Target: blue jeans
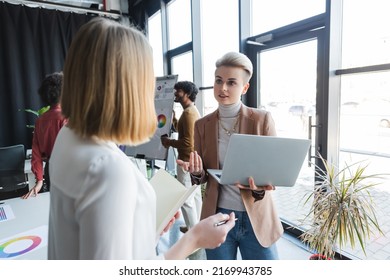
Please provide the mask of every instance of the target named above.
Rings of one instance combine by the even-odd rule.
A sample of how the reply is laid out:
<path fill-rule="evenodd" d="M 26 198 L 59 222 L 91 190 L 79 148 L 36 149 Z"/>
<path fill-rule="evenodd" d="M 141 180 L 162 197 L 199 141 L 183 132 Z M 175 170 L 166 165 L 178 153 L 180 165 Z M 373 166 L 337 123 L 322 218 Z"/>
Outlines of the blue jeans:
<path fill-rule="evenodd" d="M 239 249 L 243 260 L 274 260 L 278 259 L 278 252 L 275 244 L 274 244 L 267 248 L 260 245 L 255 235 L 247 212 L 243 211 L 235 211 L 221 208 L 217 208 L 217 212 L 228 214 L 234 211 L 237 219 L 235 226 L 228 234 L 225 242 L 220 247 L 213 249 L 206 249 L 207 259 L 210 260 L 233 260 L 237 259 L 237 249 Z"/>

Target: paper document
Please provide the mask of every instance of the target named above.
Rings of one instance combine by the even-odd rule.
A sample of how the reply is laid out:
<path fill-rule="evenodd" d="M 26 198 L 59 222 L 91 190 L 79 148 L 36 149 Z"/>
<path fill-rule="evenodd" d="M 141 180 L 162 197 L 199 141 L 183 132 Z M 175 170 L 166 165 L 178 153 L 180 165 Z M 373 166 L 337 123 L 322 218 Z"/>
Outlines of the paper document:
<path fill-rule="evenodd" d="M 194 185 L 190 188 L 187 188 L 179 182 L 179 181 L 166 171 L 160 168 L 156 173 L 150 180 L 151 184 L 155 190 L 156 194 L 156 224 L 157 236 L 159 236 L 170 220 L 179 209 L 195 190 L 195 189 L 200 186 Z"/>
<path fill-rule="evenodd" d="M 0 222 L 3 222 L 11 220 L 15 218 L 15 216 L 10 205 L 6 205 L 6 204 L 4 205 L 0 205 Z"/>

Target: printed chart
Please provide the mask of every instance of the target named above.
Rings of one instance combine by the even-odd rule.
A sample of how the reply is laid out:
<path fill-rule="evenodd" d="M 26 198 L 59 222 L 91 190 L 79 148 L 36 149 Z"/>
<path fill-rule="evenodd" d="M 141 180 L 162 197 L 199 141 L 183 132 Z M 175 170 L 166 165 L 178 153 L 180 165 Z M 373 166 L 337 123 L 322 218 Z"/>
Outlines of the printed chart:
<path fill-rule="evenodd" d="M 8 238 L 0 240 L 0 259 L 12 259 L 17 258 L 34 251 L 47 246 L 48 226 L 44 225 Z"/>

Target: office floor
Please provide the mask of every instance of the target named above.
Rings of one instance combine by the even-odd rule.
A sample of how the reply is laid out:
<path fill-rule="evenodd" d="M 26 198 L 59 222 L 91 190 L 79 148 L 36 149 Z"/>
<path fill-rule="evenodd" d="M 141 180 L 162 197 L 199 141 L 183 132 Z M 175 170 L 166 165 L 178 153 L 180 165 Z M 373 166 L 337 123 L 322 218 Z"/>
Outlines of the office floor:
<path fill-rule="evenodd" d="M 307 251 L 299 241 L 285 233 L 277 242 L 277 246 L 279 254 L 279 258 L 282 260 L 309 260 L 309 258 L 312 254 L 311 252 Z"/>

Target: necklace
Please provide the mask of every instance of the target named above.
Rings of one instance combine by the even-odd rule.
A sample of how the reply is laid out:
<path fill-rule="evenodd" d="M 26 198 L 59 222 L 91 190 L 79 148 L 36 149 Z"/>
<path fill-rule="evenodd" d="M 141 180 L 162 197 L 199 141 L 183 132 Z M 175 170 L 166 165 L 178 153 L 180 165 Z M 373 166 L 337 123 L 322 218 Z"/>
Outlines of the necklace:
<path fill-rule="evenodd" d="M 240 115 L 240 111 L 237 115 L 233 126 L 232 129 L 229 130 L 223 126 L 222 122 L 219 115 L 219 111 L 218 113 L 218 120 L 221 127 L 229 137 L 230 136 L 234 133 L 237 132 L 236 129 L 239 121 Z"/>

